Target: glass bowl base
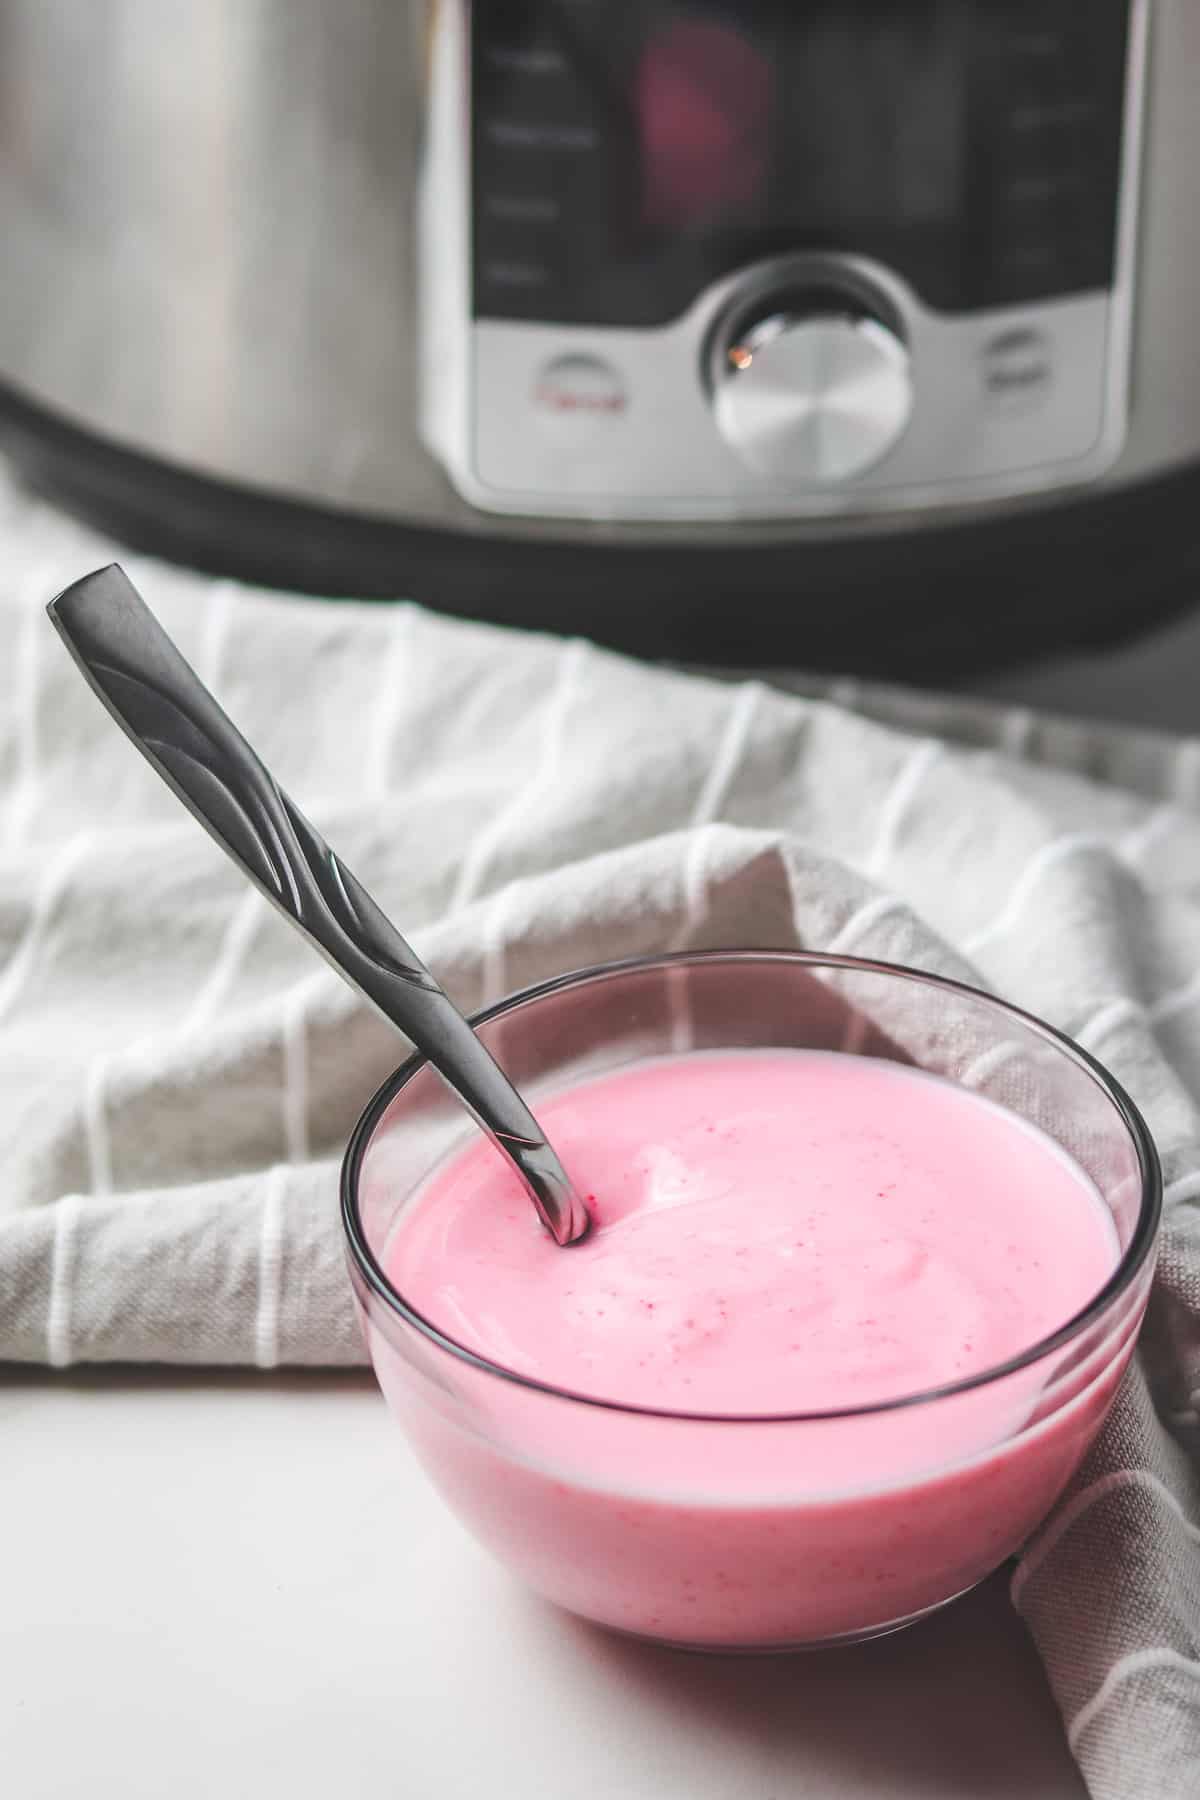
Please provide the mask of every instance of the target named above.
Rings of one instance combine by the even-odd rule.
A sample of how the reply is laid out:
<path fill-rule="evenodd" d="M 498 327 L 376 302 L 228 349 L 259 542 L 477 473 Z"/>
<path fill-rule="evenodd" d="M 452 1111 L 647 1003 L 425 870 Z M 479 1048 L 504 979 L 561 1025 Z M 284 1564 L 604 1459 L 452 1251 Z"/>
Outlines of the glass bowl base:
<path fill-rule="evenodd" d="M 712 1642 L 689 1642 L 590 1621 L 616 1636 L 634 1642 L 693 1655 L 717 1657 L 757 1657 L 798 1655 L 851 1647 L 900 1632 L 943 1610 L 974 1590 L 987 1577 L 981 1577 L 979 1582 L 973 1582 L 942 1600 L 899 1618 L 873 1625 L 816 1639 L 762 1643 Z"/>

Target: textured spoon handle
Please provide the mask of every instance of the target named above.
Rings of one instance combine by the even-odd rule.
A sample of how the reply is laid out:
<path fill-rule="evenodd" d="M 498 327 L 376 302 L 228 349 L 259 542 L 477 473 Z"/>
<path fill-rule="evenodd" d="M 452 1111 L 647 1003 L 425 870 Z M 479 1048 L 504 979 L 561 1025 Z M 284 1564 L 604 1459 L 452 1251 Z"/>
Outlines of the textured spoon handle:
<path fill-rule="evenodd" d="M 587 1230 L 587 1215 L 529 1110 L 463 1016 L 379 907 L 278 784 L 186 661 L 120 568 L 112 564 L 74 583 L 49 604 L 48 613 L 81 671 L 113 717 L 179 798 L 263 893 L 382 1015 L 405 1033 L 460 1096 L 485 1130 L 514 1161 L 545 1223 L 560 1243 L 572 1242 Z"/>

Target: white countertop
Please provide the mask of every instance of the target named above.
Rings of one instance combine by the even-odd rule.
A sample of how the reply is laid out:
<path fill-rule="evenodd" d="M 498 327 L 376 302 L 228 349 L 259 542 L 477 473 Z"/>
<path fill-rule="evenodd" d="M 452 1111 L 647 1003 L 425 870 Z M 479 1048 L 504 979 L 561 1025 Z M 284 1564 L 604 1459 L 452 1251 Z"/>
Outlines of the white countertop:
<path fill-rule="evenodd" d="M 696 1657 L 635 1645 L 576 1622 L 526 1595 L 465 1536 L 430 1490 L 367 1376 L 201 1376 L 164 1372 L 84 1372 L 59 1376 L 0 1369 L 0 1505 L 6 1549 L 0 1616 L 0 1761 L 3 1792 L 14 1800 L 330 1800 L 478 1800 L 493 1794 L 596 1800 L 1078 1800 L 1084 1793 L 1029 1641 L 996 1582 L 919 1627 L 859 1649 L 774 1660 Z"/>

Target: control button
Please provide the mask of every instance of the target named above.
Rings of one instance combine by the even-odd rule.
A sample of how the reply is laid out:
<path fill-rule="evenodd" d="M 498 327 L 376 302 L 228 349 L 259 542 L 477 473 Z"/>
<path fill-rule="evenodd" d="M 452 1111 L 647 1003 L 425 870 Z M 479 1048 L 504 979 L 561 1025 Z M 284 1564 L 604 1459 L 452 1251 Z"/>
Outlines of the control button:
<path fill-rule="evenodd" d="M 555 46 L 541 43 L 511 43 L 489 46 L 485 51 L 485 60 L 489 68 L 503 74 L 536 77 L 558 76 L 565 73 L 568 65 L 563 51 Z"/>
<path fill-rule="evenodd" d="M 1037 272 L 1053 268 L 1060 259 L 1059 249 L 1055 244 L 1044 242 L 1013 242 L 1004 247 L 998 259 L 1002 266 L 1023 273 Z"/>
<path fill-rule="evenodd" d="M 487 122 L 484 129 L 488 142 L 499 150 L 578 153 L 595 150 L 600 142 L 597 128 L 589 124 L 547 122 L 516 118 L 504 118 Z"/>
<path fill-rule="evenodd" d="M 1012 107 L 1009 116 L 1009 125 L 1013 131 L 1021 134 L 1046 133 L 1073 128 L 1089 123 L 1096 117 L 1097 107 L 1094 101 L 1080 97 L 1069 97 L 1049 102 L 1023 102 Z"/>
<path fill-rule="evenodd" d="M 543 367 L 535 379 L 532 395 L 533 404 L 544 432 L 563 449 L 586 447 L 608 431 L 626 415 L 628 401 L 625 385 L 615 367 L 601 358 L 583 354 L 571 354 L 554 359 Z"/>
<path fill-rule="evenodd" d="M 1032 327 L 1020 327 L 1001 332 L 984 345 L 981 357 L 981 377 L 988 404 L 994 410 L 1006 413 L 1018 413 L 1030 410 L 1045 402 L 1053 383 L 1053 346 L 1047 334 Z"/>
<path fill-rule="evenodd" d="M 489 218 L 504 224 L 525 225 L 541 225 L 558 223 L 562 210 L 561 204 L 555 197 L 543 194 L 502 191 L 482 194 L 483 213 Z"/>
<path fill-rule="evenodd" d="M 552 272 L 543 262 L 490 259 L 482 267 L 482 278 L 487 287 L 533 291 L 546 288 L 552 280 Z"/>
<path fill-rule="evenodd" d="M 880 460 L 905 431 L 913 407 L 909 354 L 900 340 L 881 320 L 855 312 L 849 304 L 845 314 L 788 309 L 766 314 L 727 342 L 715 368 L 715 417 L 726 440 L 750 465 L 768 475 L 802 484 L 830 484 L 858 475 Z"/>
<path fill-rule="evenodd" d="M 1065 190 L 1079 186 L 1078 175 L 1041 172 L 1014 175 L 1009 181 L 1004 194 L 1009 210 L 1022 211 L 1055 206 L 1062 198 Z"/>

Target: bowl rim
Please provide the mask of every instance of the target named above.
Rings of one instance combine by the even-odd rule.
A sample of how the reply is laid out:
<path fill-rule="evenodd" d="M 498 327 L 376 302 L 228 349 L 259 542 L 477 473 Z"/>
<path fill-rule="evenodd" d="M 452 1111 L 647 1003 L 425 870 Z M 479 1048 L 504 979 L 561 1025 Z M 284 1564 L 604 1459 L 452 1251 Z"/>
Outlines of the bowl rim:
<path fill-rule="evenodd" d="M 1134 1230 L 1111 1275 L 1089 1302 L 1053 1331 L 1004 1361 L 950 1382 L 864 1404 L 830 1409 L 764 1413 L 708 1411 L 662 1407 L 577 1391 L 513 1370 L 464 1346 L 410 1305 L 390 1282 L 366 1240 L 358 1208 L 359 1173 L 367 1148 L 385 1111 L 429 1061 L 422 1053 L 412 1055 L 383 1081 L 360 1114 L 347 1143 L 340 1170 L 340 1211 L 351 1267 L 375 1297 L 406 1326 L 469 1367 L 519 1387 L 563 1401 L 615 1413 L 711 1424 L 819 1423 L 881 1415 L 936 1402 L 988 1386 L 1037 1363 L 1079 1338 L 1131 1288 L 1154 1250 L 1162 1214 L 1162 1172 L 1154 1141 L 1140 1110 L 1110 1071 L 1073 1039 L 1031 1013 L 970 984 L 903 964 L 822 951 L 739 948 L 645 954 L 583 967 L 521 989 L 470 1016 L 475 1028 L 566 990 L 656 969 L 693 964 L 775 963 L 897 978 L 974 1000 L 1020 1024 L 1078 1066 L 1099 1087 L 1118 1113 L 1133 1143 L 1141 1176 L 1141 1195 Z"/>

